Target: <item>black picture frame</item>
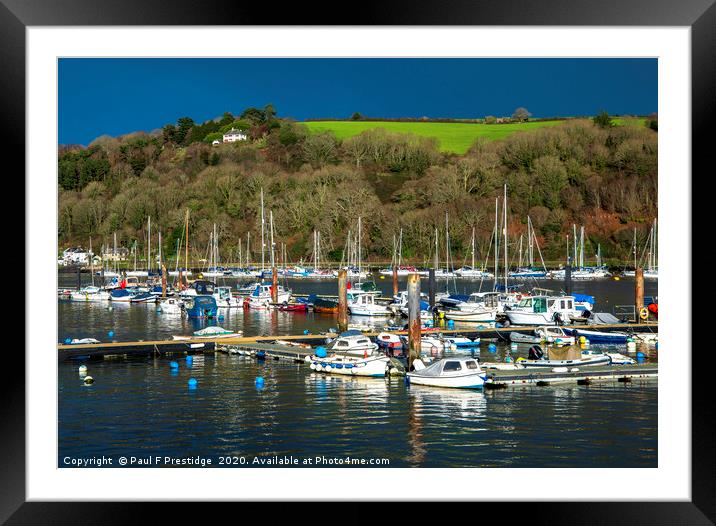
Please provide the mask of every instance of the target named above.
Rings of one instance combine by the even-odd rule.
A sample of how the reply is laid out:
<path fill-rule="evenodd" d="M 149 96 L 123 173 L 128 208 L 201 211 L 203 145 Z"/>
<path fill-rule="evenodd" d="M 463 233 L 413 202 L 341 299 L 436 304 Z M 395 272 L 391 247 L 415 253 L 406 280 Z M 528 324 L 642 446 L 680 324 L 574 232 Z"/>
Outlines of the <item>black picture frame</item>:
<path fill-rule="evenodd" d="M 148 25 L 345 25 L 409 25 L 689 26 L 692 38 L 692 174 L 713 172 L 713 167 L 707 165 L 709 126 L 714 117 L 716 46 L 716 10 L 713 0 L 641 0 L 573 1 L 545 0 L 534 2 L 515 0 L 452 0 L 421 5 L 407 2 L 366 2 L 338 17 L 337 5 L 324 2 L 282 4 L 280 9 L 269 10 L 261 3 L 227 2 L 193 2 L 189 0 L 0 0 L 0 97 L 4 124 L 0 146 L 7 158 L 19 158 L 23 169 L 24 134 L 19 133 L 19 123 L 25 123 L 25 30 L 27 26 Z M 608 524 L 712 524 L 716 517 L 713 424 L 714 408 L 707 390 L 709 369 L 695 366 L 691 371 L 669 372 L 668 377 L 692 374 L 692 498 L 690 502 L 556 503 L 530 503 L 527 511 L 522 503 L 480 504 L 479 520 L 487 520 L 491 513 L 508 508 L 511 516 L 529 511 L 531 523 Z M 1 446 L 0 451 L 0 521 L 9 524 L 88 524 L 124 524 L 138 519 L 148 505 L 139 503 L 27 503 L 25 497 L 25 374 L 7 374 L 4 379 L 0 407 Z M 187 522 L 197 510 L 188 511 L 183 505 L 161 510 L 163 522 L 172 520 L 172 514 L 181 514 L 182 522 Z M 665 380 L 663 389 L 679 389 L 679 381 Z M 520 487 L 505 496 L 529 495 L 528 488 Z M 271 523 L 277 522 L 276 506 L 264 505 L 272 514 Z M 678 352 L 691 352 L 689 337 Z M 627 497 L 629 480 L 618 481 Z M 588 479 L 576 483 L 589 485 Z M 685 179 L 690 174 L 677 174 Z"/>

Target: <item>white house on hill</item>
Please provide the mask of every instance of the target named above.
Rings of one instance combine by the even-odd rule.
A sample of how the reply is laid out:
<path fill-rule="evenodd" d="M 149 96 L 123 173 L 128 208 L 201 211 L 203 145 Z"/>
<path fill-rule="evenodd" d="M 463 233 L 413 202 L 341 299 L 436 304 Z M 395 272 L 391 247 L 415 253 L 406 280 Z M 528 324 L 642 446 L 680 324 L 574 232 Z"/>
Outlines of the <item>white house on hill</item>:
<path fill-rule="evenodd" d="M 248 137 L 245 131 L 233 128 L 223 135 L 223 143 L 239 141 L 244 141 L 248 139 Z"/>

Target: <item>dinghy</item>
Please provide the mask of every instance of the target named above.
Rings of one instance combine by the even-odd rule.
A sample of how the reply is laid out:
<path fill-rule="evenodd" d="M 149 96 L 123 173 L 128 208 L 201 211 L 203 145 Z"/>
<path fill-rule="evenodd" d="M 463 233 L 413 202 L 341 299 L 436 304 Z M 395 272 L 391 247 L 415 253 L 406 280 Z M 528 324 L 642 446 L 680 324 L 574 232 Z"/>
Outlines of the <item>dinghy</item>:
<path fill-rule="evenodd" d="M 234 332 L 218 326 L 211 326 L 194 332 L 192 336 L 172 336 L 173 340 L 188 340 L 194 338 L 202 338 L 211 339 L 222 338 L 241 337 L 243 333 L 242 331 Z"/>
<path fill-rule="evenodd" d="M 578 340 L 583 336 L 592 343 L 617 344 L 627 344 L 628 334 L 619 332 L 609 332 L 590 330 L 565 328 L 564 331 Z"/>
<path fill-rule="evenodd" d="M 575 337 L 568 335 L 562 327 L 554 326 L 545 326 L 534 329 L 530 334 L 525 334 L 514 332 L 510 332 L 510 341 L 517 343 L 522 343 L 537 344 L 546 342 L 558 345 L 575 345 Z"/>
<path fill-rule="evenodd" d="M 420 358 L 412 362 L 416 370 L 406 373 L 411 385 L 421 385 L 437 387 L 469 389 L 482 389 L 487 378 L 476 359 L 465 357 L 448 358 L 437 361 L 426 368 Z"/>

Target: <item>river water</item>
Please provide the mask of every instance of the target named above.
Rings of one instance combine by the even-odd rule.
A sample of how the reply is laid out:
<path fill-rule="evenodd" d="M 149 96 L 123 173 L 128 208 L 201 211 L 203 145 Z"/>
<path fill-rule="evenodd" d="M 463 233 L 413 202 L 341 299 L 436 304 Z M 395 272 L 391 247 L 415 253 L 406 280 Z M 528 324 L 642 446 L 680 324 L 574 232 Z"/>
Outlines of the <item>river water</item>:
<path fill-rule="evenodd" d="M 522 387 L 481 393 L 405 385 L 403 378 L 381 379 L 334 377 L 311 372 L 306 365 L 272 361 L 262 363 L 250 358 L 217 354 L 195 355 L 192 365 L 181 360 L 179 370 L 171 370 L 169 357 L 89 362 L 87 366 L 95 384 L 86 387 L 78 373 L 78 363 L 58 363 L 59 467 L 63 467 L 76 458 L 108 456 L 116 466 L 119 458 L 169 457 L 174 462 L 211 461 L 211 467 L 254 467 L 273 462 L 308 462 L 322 467 L 343 466 L 349 457 L 354 462 L 389 462 L 382 467 L 657 467 L 657 382 L 599 383 L 588 386 Z M 58 342 L 68 338 L 96 337 L 99 341 L 165 339 L 175 334 L 189 334 L 206 324 L 158 313 L 155 305 L 92 304 L 59 300 L 58 305 Z M 310 313 L 238 310 L 225 312 L 222 328 L 243 330 L 246 335 L 270 334 L 281 335 L 323 331 L 336 326 L 335 317 Z M 630 280 L 574 283 L 574 291 L 596 295 L 596 311 L 612 312 L 613 306 L 633 303 L 634 282 Z M 289 281 L 294 292 L 336 294 L 336 282 Z M 479 357 L 484 361 L 501 361 L 510 347 L 500 343 L 492 354 L 484 343 Z M 655 348 L 640 347 L 639 361 L 654 362 L 659 360 Z M 457 292 L 468 293 L 479 288 L 479 282 L 457 281 Z M 60 276 L 59 287 L 76 286 L 76 276 Z M 387 295 L 392 286 L 389 279 L 375 281 Z M 657 295 L 656 282 L 646 282 L 646 295 Z M 545 281 L 539 285 L 559 291 L 558 282 Z M 512 357 L 526 356 L 528 346 L 520 346 Z M 258 375 L 266 379 L 262 389 L 254 384 Z M 198 380 L 195 390 L 188 387 L 189 377 Z M 626 355 L 626 348 L 609 347 Z"/>

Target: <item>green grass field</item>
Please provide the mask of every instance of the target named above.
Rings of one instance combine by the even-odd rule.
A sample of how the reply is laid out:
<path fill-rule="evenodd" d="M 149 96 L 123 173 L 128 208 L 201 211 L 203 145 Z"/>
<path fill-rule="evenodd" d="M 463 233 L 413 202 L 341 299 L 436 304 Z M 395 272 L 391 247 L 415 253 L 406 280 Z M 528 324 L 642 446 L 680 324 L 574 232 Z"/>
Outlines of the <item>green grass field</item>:
<path fill-rule="evenodd" d="M 445 123 L 418 122 L 368 121 L 310 121 L 305 123 L 312 132 L 320 132 L 327 131 L 332 132 L 340 139 L 344 139 L 374 128 L 383 128 L 390 131 L 413 134 L 436 138 L 439 142 L 440 151 L 453 152 L 459 154 L 464 154 L 478 138 L 482 137 L 488 140 L 497 140 L 502 139 L 516 132 L 561 124 L 564 121 L 548 121 L 506 124 Z"/>

